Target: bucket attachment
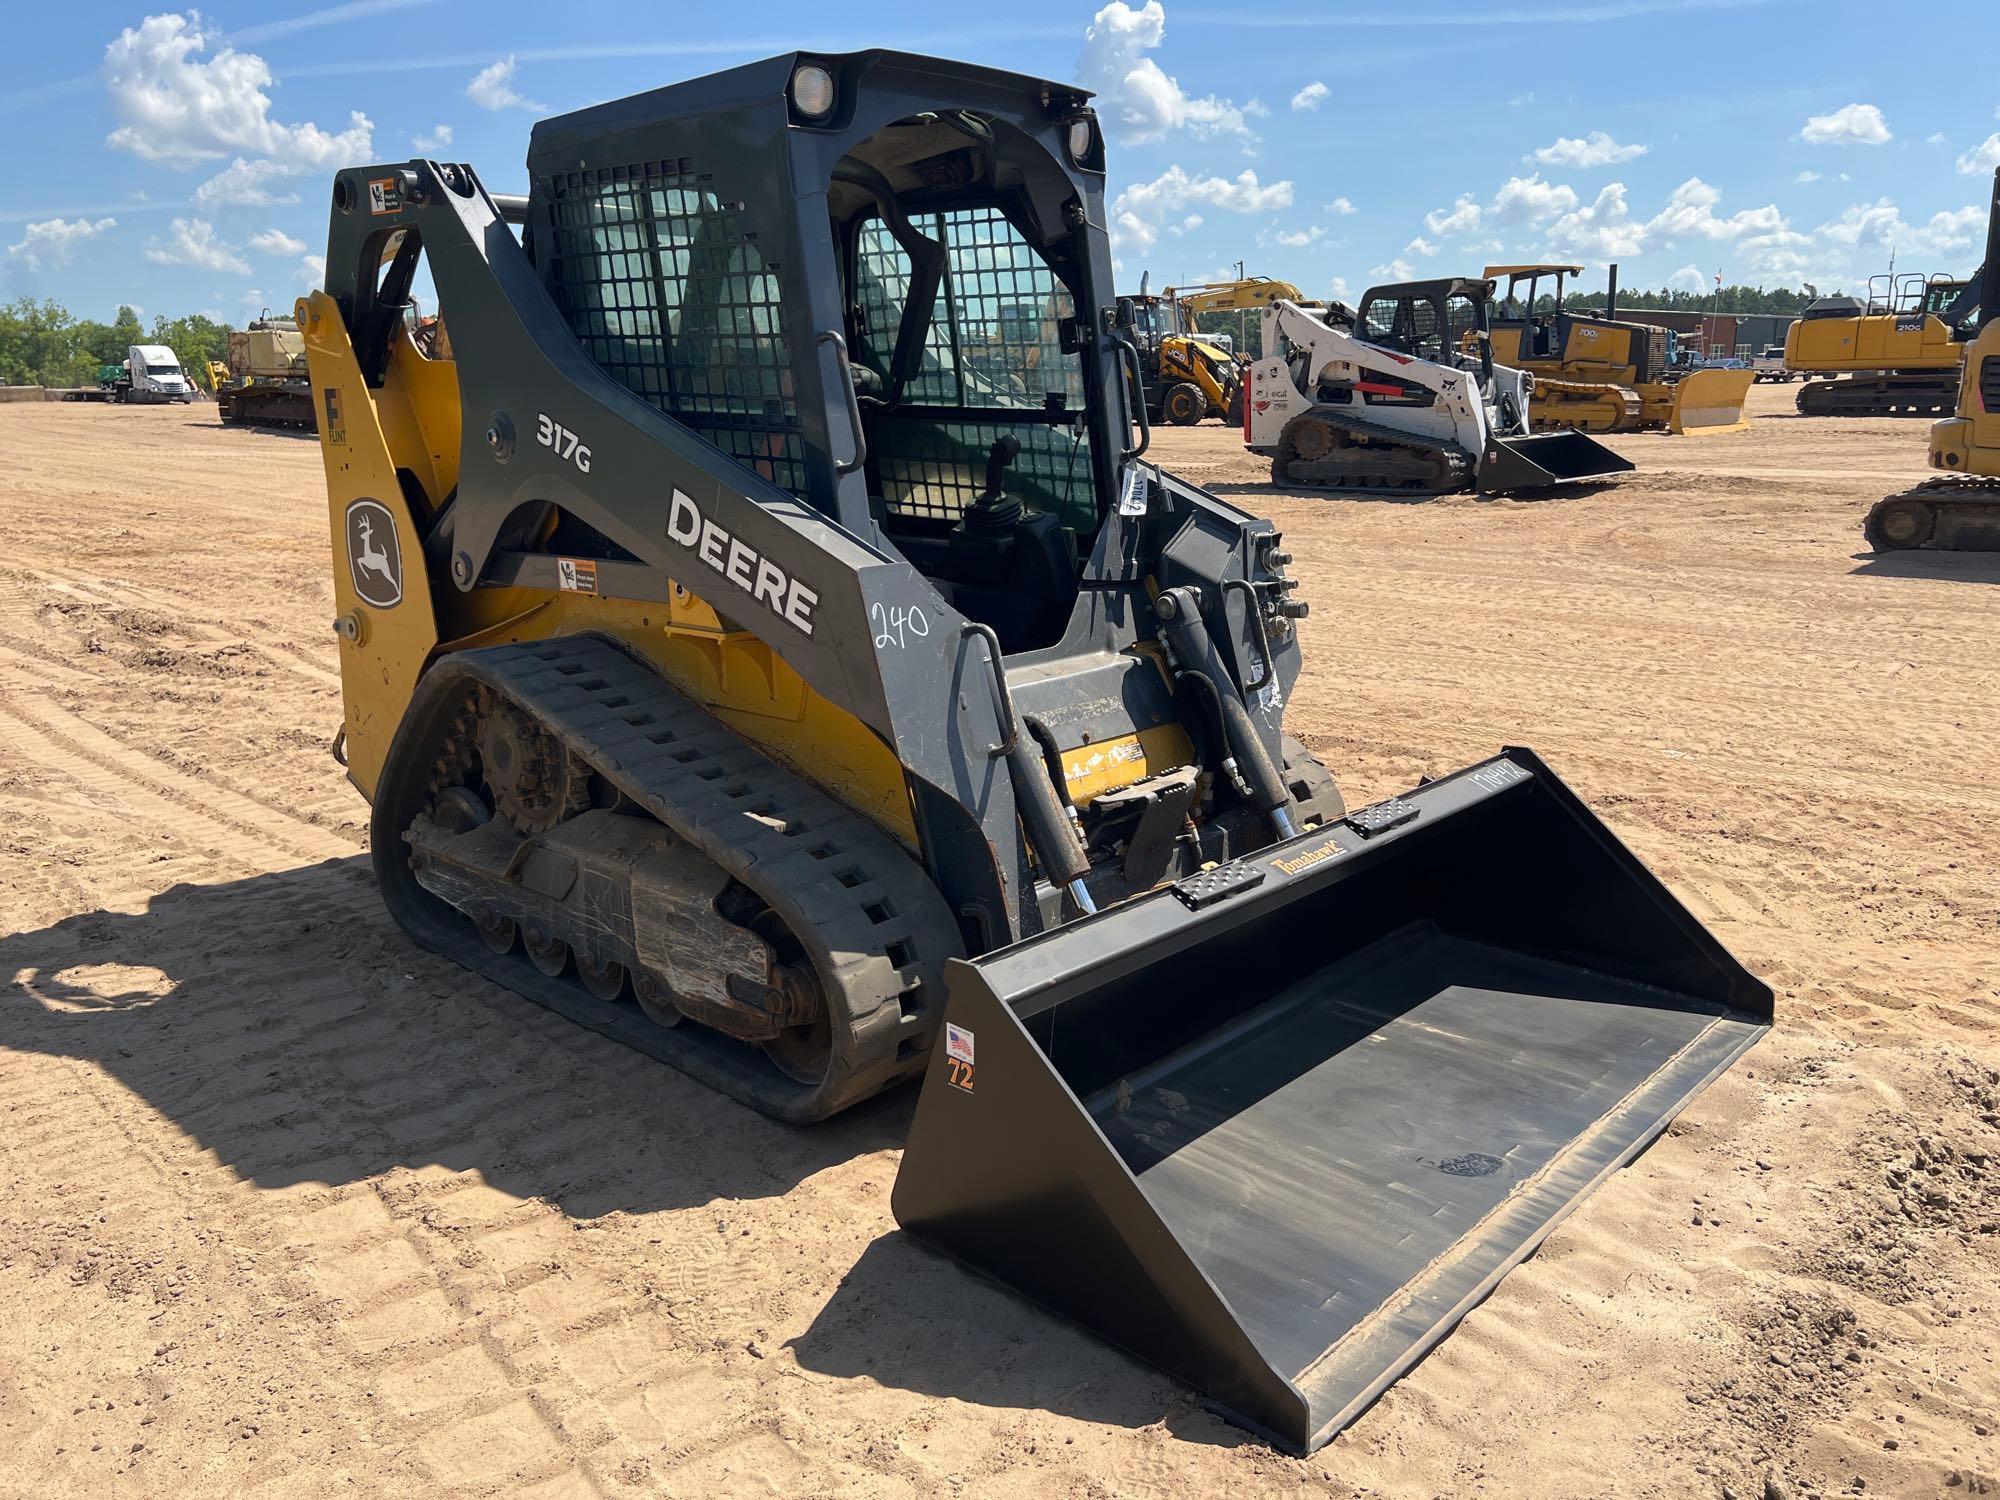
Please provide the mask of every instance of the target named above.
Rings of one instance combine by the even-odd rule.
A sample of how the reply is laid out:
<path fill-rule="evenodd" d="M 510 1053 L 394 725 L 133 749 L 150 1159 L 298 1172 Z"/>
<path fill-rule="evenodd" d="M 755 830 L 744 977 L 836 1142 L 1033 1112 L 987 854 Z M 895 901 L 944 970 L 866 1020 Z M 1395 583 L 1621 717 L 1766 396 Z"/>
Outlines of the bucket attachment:
<path fill-rule="evenodd" d="M 1489 439 L 1477 470 L 1476 488 L 1482 494 L 1502 494 L 1602 479 L 1632 471 L 1636 465 L 1585 433 L 1571 428 L 1531 435 Z"/>
<path fill-rule="evenodd" d="M 1750 424 L 1743 407 L 1756 376 L 1753 370 L 1712 369 L 1691 372 L 1674 386 L 1668 429 L 1671 434 L 1707 434 L 1745 430 Z"/>
<path fill-rule="evenodd" d="M 1228 1417 L 1301 1454 L 1327 1442 L 1448 1333 L 1607 1173 L 1631 1160 L 1687 1102 L 1770 1027 L 1773 999 L 1529 750 L 1515 750 L 1288 841 L 976 960 L 951 963 L 946 1028 L 923 1088 L 892 1202 L 904 1228 L 1198 1388 Z"/>

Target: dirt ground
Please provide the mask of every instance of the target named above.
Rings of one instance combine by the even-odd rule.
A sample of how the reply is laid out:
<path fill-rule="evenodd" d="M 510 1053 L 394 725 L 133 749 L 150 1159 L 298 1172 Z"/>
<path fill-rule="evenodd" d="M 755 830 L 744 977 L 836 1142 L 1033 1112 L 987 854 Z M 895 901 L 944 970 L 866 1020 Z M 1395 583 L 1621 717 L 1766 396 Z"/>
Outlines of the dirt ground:
<path fill-rule="evenodd" d="M 1779 995 L 1778 1028 L 1352 1429 L 1308 1462 L 1285 1458 L 1208 1414 L 1179 1386 L 959 1270 L 899 1235 L 887 1210 L 909 1091 L 813 1131 L 778 1127 L 408 945 L 379 909 L 365 863 L 365 808 L 326 751 L 339 717 L 323 485 L 310 441 L 220 429 L 209 410 L 0 406 L 0 1492 L 15 1494 L 371 1493 L 974 1496 L 1775 1496 L 2000 1494 L 2000 555 L 1869 559 L 1858 526 L 1870 501 L 1922 475 L 1922 423 L 1802 421 L 1786 388 L 1759 388 L 1748 434 L 1619 440 L 1641 471 L 1617 484 L 1540 502 L 1379 503 L 1275 496 L 1227 430 L 1162 432 L 1157 457 L 1280 521 L 1312 608 L 1292 723 L 1362 803 L 1515 743 L 1536 748 Z"/>

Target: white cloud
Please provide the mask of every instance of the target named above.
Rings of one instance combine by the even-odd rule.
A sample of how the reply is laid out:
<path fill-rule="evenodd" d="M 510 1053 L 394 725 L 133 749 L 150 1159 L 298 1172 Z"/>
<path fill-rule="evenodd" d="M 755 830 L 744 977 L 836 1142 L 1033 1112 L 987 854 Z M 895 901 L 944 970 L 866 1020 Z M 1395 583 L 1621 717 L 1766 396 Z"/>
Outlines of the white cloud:
<path fill-rule="evenodd" d="M 1483 210 L 1472 194 L 1460 194 L 1451 209 L 1435 209 L 1426 214 L 1424 222 L 1430 233 L 1438 236 L 1476 232 L 1482 222 Z"/>
<path fill-rule="evenodd" d="M 1708 290 L 1708 279 L 1696 264 L 1690 263 L 1673 272 L 1667 279 L 1666 284 L 1669 288 L 1676 288 L 1698 293 Z"/>
<path fill-rule="evenodd" d="M 1415 269 L 1408 261 L 1398 258 L 1386 264 L 1372 267 L 1369 274 L 1386 282 L 1405 282 L 1415 278 Z"/>
<path fill-rule="evenodd" d="M 512 86 L 517 64 L 516 57 L 511 54 L 478 72 L 466 86 L 465 96 L 481 108 L 498 111 L 516 107 L 539 112 L 547 107 L 518 93 Z"/>
<path fill-rule="evenodd" d="M 1246 169 L 1233 179 L 1213 175 L 1196 177 L 1174 164 L 1156 179 L 1124 189 L 1113 201 L 1110 211 L 1112 237 L 1116 246 L 1144 252 L 1156 245 L 1161 227 L 1168 218 L 1197 206 L 1219 211 L 1249 214 L 1291 208 L 1295 192 L 1289 179 L 1262 185 L 1253 170 Z"/>
<path fill-rule="evenodd" d="M 1189 214 L 1178 224 L 1169 226 L 1167 233 L 1176 236 L 1183 236 L 1200 228 L 1206 222 L 1201 214 Z"/>
<path fill-rule="evenodd" d="M 1322 226 L 1314 225 L 1302 230 L 1275 231 L 1270 234 L 1269 242 L 1289 248 L 1305 248 L 1315 243 L 1325 236 L 1326 232 Z"/>
<path fill-rule="evenodd" d="M 1349 299 L 1351 294 L 1344 278 L 1336 276 L 1329 282 L 1326 295 L 1334 300 L 1345 301 Z"/>
<path fill-rule="evenodd" d="M 195 205 L 204 208 L 220 204 L 266 207 L 294 204 L 301 201 L 299 193 L 280 186 L 296 174 L 288 164 L 266 159 L 251 161 L 239 156 L 224 170 L 200 184 L 193 194 Z"/>
<path fill-rule="evenodd" d="M 1533 159 L 1548 165 L 1585 169 L 1621 163 L 1645 154 L 1650 147 L 1640 144 L 1621 144 L 1604 131 L 1592 131 L 1582 138 L 1560 137 L 1552 144 L 1533 152 Z"/>
<path fill-rule="evenodd" d="M 1692 177 L 1676 188 L 1667 205 L 1648 225 L 1649 231 L 1668 239 L 1698 236 L 1712 240 L 1733 240 L 1748 234 L 1768 233 L 1784 228 L 1785 220 L 1775 205 L 1740 211 L 1726 219 L 1718 218 L 1713 209 L 1720 200 L 1720 193 L 1698 177 Z"/>
<path fill-rule="evenodd" d="M 1801 131 L 1801 139 L 1810 145 L 1883 145 L 1893 138 L 1881 110 L 1873 104 L 1851 103 L 1829 114 L 1809 117 Z"/>
<path fill-rule="evenodd" d="M 1976 243 L 1985 227 L 1986 210 L 1974 206 L 1936 212 L 1925 223 L 1914 225 L 1906 222 L 1894 200 L 1884 197 L 1873 202 L 1850 205 L 1839 218 L 1820 225 L 1815 232 L 1826 239 L 1846 246 L 1883 252 L 1893 247 L 1917 254 L 1945 256 L 1968 250 Z"/>
<path fill-rule="evenodd" d="M 1947 138 L 1943 132 L 1939 131 L 1931 134 L 1925 138 L 1925 143 L 1935 147 L 1945 146 Z"/>
<path fill-rule="evenodd" d="M 212 223 L 204 220 L 174 218 L 170 225 L 170 237 L 164 245 L 158 238 L 151 239 L 143 252 L 147 260 L 163 266 L 188 266 L 243 274 L 249 271 L 249 265 L 235 248 L 217 239 Z"/>
<path fill-rule="evenodd" d="M 276 228 L 272 228 L 251 237 L 248 243 L 250 248 L 264 254 L 276 256 L 298 255 L 306 250 L 306 243 Z"/>
<path fill-rule="evenodd" d="M 163 14 L 146 17 L 137 28 L 126 28 L 106 49 L 102 72 L 111 109 L 120 123 L 108 138 L 108 145 L 144 159 L 184 168 L 239 152 L 267 158 L 304 171 L 372 157 L 371 121 L 355 111 L 346 130 L 331 133 L 310 122 L 287 124 L 271 119 L 270 70 L 262 58 L 221 44 L 205 62 L 212 38 L 202 31 L 198 15 Z"/>
<path fill-rule="evenodd" d="M 418 151 L 429 152 L 439 151 L 451 145 L 453 140 L 453 128 L 447 124 L 438 124 L 430 132 L 417 134 L 412 137 L 412 143 Z"/>
<path fill-rule="evenodd" d="M 1501 224 L 1542 223 L 1575 209 L 1578 203 L 1577 195 L 1569 186 L 1545 182 L 1537 172 L 1525 178 L 1514 177 L 1505 182 L 1495 197 L 1491 210 L 1494 219 Z"/>
<path fill-rule="evenodd" d="M 1435 255 L 1440 247 L 1421 236 L 1416 236 L 1404 248 L 1404 254 L 1414 254 L 1427 257 Z"/>
<path fill-rule="evenodd" d="M 301 270 L 309 279 L 311 284 L 315 287 L 324 281 L 326 266 L 325 256 L 308 254 L 301 257 Z"/>
<path fill-rule="evenodd" d="M 1257 140 L 1245 117 L 1260 106 L 1240 106 L 1213 96 L 1191 97 L 1146 54 L 1160 46 L 1165 32 L 1165 10 L 1159 0 L 1149 0 L 1136 11 L 1123 0 L 1115 0 L 1095 13 L 1076 64 L 1079 80 L 1099 94 L 1099 110 L 1121 140 L 1137 145 L 1159 141 L 1179 128 L 1201 137 L 1233 136 L 1251 144 Z"/>
<path fill-rule="evenodd" d="M 1564 254 L 1605 260 L 1639 255 L 1644 251 L 1648 227 L 1631 221 L 1624 184 L 1614 181 L 1603 188 L 1590 205 L 1579 207 L 1557 219 L 1547 231 L 1549 245 Z"/>
<path fill-rule="evenodd" d="M 1355 214 L 1356 210 L 1355 206 L 1346 196 L 1341 196 L 1334 199 L 1325 205 L 1325 211 L 1343 216 Z"/>
<path fill-rule="evenodd" d="M 7 247 L 8 256 L 19 261 L 30 271 L 61 268 L 69 264 L 79 245 L 116 227 L 117 220 L 111 216 L 92 221 L 82 217 L 66 221 L 58 217 L 25 224 L 22 241 Z"/>
<path fill-rule="evenodd" d="M 1956 161 L 1956 170 L 1967 175 L 1989 173 L 2000 168 L 2000 131 L 1988 136 L 1982 144 L 1959 156 Z"/>
<path fill-rule="evenodd" d="M 1314 81 L 1299 90 L 1291 99 L 1290 106 L 1293 111 L 1315 111 L 1329 96 L 1331 91 L 1324 82 Z"/>
<path fill-rule="evenodd" d="M 1798 173 L 1794 179 L 1795 184 L 1809 184 L 1821 180 L 1821 173 L 1807 169 Z"/>

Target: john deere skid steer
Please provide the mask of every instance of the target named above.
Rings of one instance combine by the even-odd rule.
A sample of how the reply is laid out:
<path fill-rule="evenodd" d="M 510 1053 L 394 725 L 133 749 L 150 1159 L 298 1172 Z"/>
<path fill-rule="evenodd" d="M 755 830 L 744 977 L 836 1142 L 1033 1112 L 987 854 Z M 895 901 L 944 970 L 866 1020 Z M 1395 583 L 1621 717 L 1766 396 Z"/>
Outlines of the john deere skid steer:
<path fill-rule="evenodd" d="M 1629 1158 L 1768 1025 L 1772 1000 L 1529 751 L 1516 749 L 1356 813 L 1282 722 L 1300 678 L 1299 602 L 1274 528 L 1153 466 L 1104 232 L 1104 144 L 1086 94 L 1065 85 L 889 52 L 777 58 L 539 124 L 524 198 L 491 193 L 466 165 L 426 160 L 342 170 L 334 184 L 326 287 L 300 303 L 328 478 L 349 775 L 373 804 L 373 859 L 388 908 L 417 941 L 780 1119 L 816 1121 L 906 1078 L 926 1078 L 893 1204 L 909 1230 L 1194 1383 L 1227 1412 L 1297 1450 L 1318 1444 L 1433 1343 L 1604 1174 Z M 409 291 L 426 261 L 443 328 L 416 320 Z"/>

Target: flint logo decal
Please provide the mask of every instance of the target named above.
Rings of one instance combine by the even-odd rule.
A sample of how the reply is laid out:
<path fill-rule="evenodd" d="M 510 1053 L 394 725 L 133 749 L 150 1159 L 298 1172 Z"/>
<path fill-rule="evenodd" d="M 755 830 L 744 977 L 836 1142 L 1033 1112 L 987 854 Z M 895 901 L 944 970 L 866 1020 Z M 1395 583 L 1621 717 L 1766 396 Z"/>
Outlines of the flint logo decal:
<path fill-rule="evenodd" d="M 338 445 L 345 445 L 347 441 L 338 387 L 328 386 L 323 394 L 326 417 L 325 426 L 328 442 Z"/>
<path fill-rule="evenodd" d="M 402 599 L 402 559 L 393 515 L 383 504 L 371 499 L 360 499 L 350 503 L 345 514 L 345 541 L 354 591 L 363 602 L 383 611 L 395 607 Z"/>
<path fill-rule="evenodd" d="M 814 616 L 819 594 L 701 512 L 694 499 L 675 489 L 670 505 L 666 528 L 667 538 L 697 556 L 701 562 L 810 638 L 814 631 Z"/>
<path fill-rule="evenodd" d="M 968 1093 L 974 1092 L 974 1062 L 975 1058 L 974 1033 L 970 1030 L 948 1022 L 946 1026 L 947 1082 L 953 1087 Z"/>

